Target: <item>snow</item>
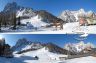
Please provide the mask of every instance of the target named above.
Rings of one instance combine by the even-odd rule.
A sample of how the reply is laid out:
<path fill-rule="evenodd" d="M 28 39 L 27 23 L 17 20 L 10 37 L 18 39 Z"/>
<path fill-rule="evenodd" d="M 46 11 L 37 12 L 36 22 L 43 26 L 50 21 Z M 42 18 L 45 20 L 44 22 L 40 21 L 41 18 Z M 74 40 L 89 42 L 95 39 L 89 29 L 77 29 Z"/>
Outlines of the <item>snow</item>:
<path fill-rule="evenodd" d="M 85 11 L 84 9 L 81 9 L 77 11 L 71 11 L 67 10 L 63 11 L 59 17 L 60 18 L 63 20 L 69 22 L 63 25 L 63 27 L 65 29 L 61 30 L 60 30 L 59 26 L 57 30 L 56 27 L 52 26 L 53 27 L 47 27 L 45 26 L 52 24 L 50 23 L 45 23 L 47 22 L 42 20 L 44 19 L 39 15 L 36 14 L 32 9 L 28 8 L 24 8 L 23 10 L 18 10 L 17 15 L 17 17 L 22 16 L 20 17 L 24 16 L 22 17 L 26 16 L 30 18 L 22 19 L 21 20 L 21 24 L 23 24 L 26 26 L 17 26 L 17 29 L 16 30 L 12 30 L 12 27 L 14 26 L 9 26 L 5 28 L 6 27 L 1 27 L 2 33 L 2 34 L 6 34 L 4 33 L 8 34 L 12 33 L 10 34 L 84 34 L 82 36 L 89 34 L 96 34 L 96 27 L 95 29 L 96 25 L 84 26 L 80 26 L 78 20 L 78 16 L 81 15 L 87 15 L 88 16 L 92 14 L 94 12 L 90 11 L 86 12 Z"/>
<path fill-rule="evenodd" d="M 50 59 L 50 61 L 46 59 L 46 60 L 41 59 L 43 60 L 32 60 L 32 57 L 22 56 L 20 57 L 16 57 L 12 59 L 11 58 L 9 59 L 4 58 L 0 58 L 0 62 L 5 63 L 95 63 L 96 61 L 96 57 L 88 56 L 90 57 L 84 57 L 72 59 L 68 60 L 60 61 L 56 61 L 52 60 L 52 62 Z M 4 62 L 4 60 L 5 60 L 5 61 Z"/>
<path fill-rule="evenodd" d="M 76 22 L 76 19 L 74 15 L 71 11 L 67 10 L 64 11 L 64 13 L 63 11 L 59 17 L 60 18 L 63 20 L 67 22 Z"/>
<path fill-rule="evenodd" d="M 48 50 L 47 51 L 45 47 L 41 49 L 38 50 L 35 50 L 35 51 L 30 51 L 25 53 L 22 53 L 22 54 L 14 54 L 15 58 L 12 58 L 16 60 L 12 60 L 12 59 L 9 60 L 11 62 L 10 60 L 12 60 L 15 63 L 17 62 L 18 63 L 20 61 L 21 63 L 27 62 L 26 63 L 58 63 L 58 61 L 61 61 L 58 59 L 59 56 L 62 56 L 62 57 L 67 57 L 67 55 L 63 55 L 63 54 L 56 54 L 56 53 L 51 53 L 51 52 L 49 52 Z M 37 56 L 39 57 L 39 60 L 34 60 L 34 57 Z M 15 61 L 17 61 L 15 62 Z M 33 58 L 33 59 L 32 58 Z M 56 58 L 56 59 L 55 59 Z M 8 61 L 8 60 L 7 60 Z M 22 62 L 21 62 L 22 61 Z"/>
<path fill-rule="evenodd" d="M 86 48 L 90 48 L 88 47 L 94 48 L 94 45 L 92 43 L 88 42 L 89 43 L 83 43 L 85 42 L 81 41 L 78 43 L 71 43 L 65 44 L 65 47 L 64 48 L 70 51 L 78 53 L 85 49 Z"/>
<path fill-rule="evenodd" d="M 22 9 L 21 7 L 21 9 L 17 11 L 16 16 L 17 17 L 22 17 L 27 16 L 28 17 L 32 17 L 36 15 L 32 9 L 30 8 L 26 8 Z"/>
<path fill-rule="evenodd" d="M 61 63 L 95 63 L 96 61 L 96 57 L 88 56 L 90 57 L 83 57 L 74 59 L 68 60 L 64 62 Z"/>
<path fill-rule="evenodd" d="M 47 63 L 54 62 L 55 63 L 56 61 L 60 61 L 58 60 L 53 59 L 59 56 L 59 54 L 54 54 L 56 53 L 47 52 L 49 51 L 44 49 L 46 48 L 43 48 L 35 51 L 31 51 L 26 53 L 22 53 L 24 54 L 22 55 L 29 56 L 31 55 L 32 57 L 37 56 L 39 57 L 39 60 L 35 61 L 31 61 L 31 62 L 42 63 Z M 67 56 L 65 55 L 64 55 L 65 57 Z M 35 54 L 34 55 L 34 53 L 35 53 Z M 27 59 L 27 61 L 28 61 L 28 60 Z"/>
<path fill-rule="evenodd" d="M 39 49 L 44 47 L 39 43 L 35 43 L 30 41 L 28 41 L 24 39 L 19 39 L 16 44 L 12 49 L 14 50 L 14 53 L 18 53 L 17 52 L 26 50 L 31 49 Z"/>
<path fill-rule="evenodd" d="M 25 19 L 21 21 L 22 24 L 26 24 L 27 22 L 31 23 L 34 27 L 38 27 L 45 26 L 48 24 L 44 22 L 43 22 L 41 17 L 40 19 L 38 15 L 33 17 L 32 17 L 29 19 Z"/>
<path fill-rule="evenodd" d="M 94 12 L 90 11 L 86 12 L 82 7 L 80 10 L 74 10 L 76 11 L 72 10 L 74 11 L 66 10 L 65 10 L 59 15 L 59 19 L 60 18 L 65 21 L 67 20 L 65 19 L 71 19 L 69 18 L 68 17 L 68 16 L 75 16 L 73 17 L 72 17 L 72 21 L 73 19 L 75 23 L 77 20 L 78 22 L 78 17 L 81 16 L 87 16 L 93 13 Z M 76 20 L 75 21 L 74 18 L 75 17 Z M 66 15 L 66 13 L 67 13 L 67 14 Z"/>
<path fill-rule="evenodd" d="M 14 54 L 14 58 L 8 58 L 0 57 L 0 62 L 3 63 L 95 63 L 96 61 L 96 57 L 88 56 L 89 57 L 84 57 L 71 59 L 63 60 L 59 60 L 58 57 L 67 57 L 67 55 L 60 54 L 52 53 L 47 50 L 45 49 L 47 48 L 43 48 L 38 50 L 37 50 L 24 53 L 20 54 Z M 37 60 L 33 57 L 37 56 L 40 58 Z"/>
<path fill-rule="evenodd" d="M 96 33 L 96 25 L 91 25 L 91 26 L 81 26 L 79 25 L 79 22 L 67 23 L 63 25 L 63 30 L 61 30 L 59 29 L 59 26 L 57 30 L 56 29 L 55 27 L 49 27 L 50 28 L 42 27 L 42 26 L 46 26 L 48 24 L 38 20 L 38 19 L 36 20 L 37 22 L 34 21 L 34 20 L 30 21 L 30 19 L 22 21 L 23 23 L 30 22 L 33 24 L 34 27 L 37 27 L 37 29 L 33 28 L 32 29 L 29 29 L 28 27 L 25 26 L 25 27 L 20 27 L 20 29 L 17 29 L 17 30 L 12 30 L 8 28 L 5 29 L 5 28 L 2 28 L 3 31 L 6 32 L 6 34 L 10 34 L 11 33 L 11 34 L 86 34 L 87 35 L 87 34 L 95 34 Z M 37 18 L 37 16 L 36 17 L 34 17 L 34 19 Z M 5 33 L 2 33 L 2 34 L 5 34 Z M 40 24 L 38 25 L 38 24 Z M 33 19 L 33 18 L 32 18 Z M 41 27 L 40 26 L 41 26 Z"/>
<path fill-rule="evenodd" d="M 88 13 L 90 12 L 85 12 L 85 10 L 81 8 L 81 9 L 76 11 L 72 11 L 66 10 L 61 13 L 59 17 L 60 18 L 65 21 L 67 20 L 65 19 L 70 19 L 69 16 L 71 17 L 71 20 L 74 20 L 69 22 L 74 22 L 78 21 L 78 16 L 82 16 L 87 14 Z M 72 18 L 72 16 L 73 16 L 73 17 Z M 75 18 L 74 19 L 74 17 L 75 17 Z M 75 19 L 76 19 L 76 20 L 75 21 Z M 68 20 L 67 21 L 68 23 Z"/>

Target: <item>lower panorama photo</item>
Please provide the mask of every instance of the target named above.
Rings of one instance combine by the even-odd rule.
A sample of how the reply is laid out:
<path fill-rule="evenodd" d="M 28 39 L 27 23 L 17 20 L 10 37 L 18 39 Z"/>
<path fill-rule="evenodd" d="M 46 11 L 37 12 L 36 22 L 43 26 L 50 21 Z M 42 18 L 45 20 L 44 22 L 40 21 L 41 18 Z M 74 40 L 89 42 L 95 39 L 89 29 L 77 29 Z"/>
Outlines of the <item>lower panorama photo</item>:
<path fill-rule="evenodd" d="M 96 35 L 92 34 L 86 35 L 88 34 L 81 35 L 83 34 L 1 34 L 0 37 L 0 63 L 92 63 L 96 62 Z"/>

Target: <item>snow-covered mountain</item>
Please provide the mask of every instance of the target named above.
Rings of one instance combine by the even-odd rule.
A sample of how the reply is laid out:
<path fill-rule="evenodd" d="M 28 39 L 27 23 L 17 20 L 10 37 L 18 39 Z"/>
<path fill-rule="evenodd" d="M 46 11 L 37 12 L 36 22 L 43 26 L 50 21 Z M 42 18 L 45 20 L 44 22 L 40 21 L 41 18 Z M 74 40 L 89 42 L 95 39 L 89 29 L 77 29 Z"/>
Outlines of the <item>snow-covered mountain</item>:
<path fill-rule="evenodd" d="M 17 17 L 31 17 L 36 16 L 36 15 L 35 11 L 31 8 L 26 8 L 22 9 L 22 8 L 18 10 L 17 13 Z"/>
<path fill-rule="evenodd" d="M 65 21 L 70 22 L 74 22 L 78 21 L 78 17 L 80 16 L 84 17 L 85 16 L 91 15 L 92 13 L 96 14 L 94 12 L 90 11 L 86 11 L 83 9 L 79 9 L 81 10 L 74 11 L 66 10 L 61 13 L 58 17 Z"/>
<path fill-rule="evenodd" d="M 79 55 L 75 55 L 76 56 L 78 57 L 76 58 L 75 59 L 73 54 L 72 56 L 71 55 L 67 56 L 69 55 L 67 54 L 71 52 L 64 49 L 62 49 L 58 46 L 52 43 L 48 43 L 42 44 L 38 42 L 39 43 L 28 41 L 27 39 L 23 38 L 24 39 L 19 39 L 13 49 L 15 50 L 21 48 L 22 48 L 22 49 L 18 51 L 22 51 L 23 49 L 26 50 L 30 49 L 30 44 L 31 46 L 33 44 L 32 48 L 34 48 L 37 50 L 33 50 L 25 52 L 19 54 L 13 53 L 14 57 L 12 58 L 8 58 L 0 57 L 0 62 L 5 63 L 74 63 L 72 62 L 77 63 L 82 63 L 84 61 L 86 63 L 91 62 L 89 63 L 94 63 L 96 60 L 95 58 L 96 56 L 94 56 L 93 57 L 93 53 L 95 54 L 96 54 L 96 49 L 94 49 L 94 50 L 91 56 L 88 56 L 84 57 L 86 56 L 79 57 Z M 89 47 L 93 47 L 91 43 L 84 44 L 86 43 L 82 42 L 79 42 L 81 43 L 74 43 L 70 45 L 70 47 L 73 46 L 78 47 L 76 48 L 80 47 L 82 49 Z M 68 59 L 68 58 L 68 57 L 73 57 L 74 58 Z M 40 46 L 40 45 L 44 46 L 40 48 Z M 21 47 L 25 45 L 26 47 Z M 78 51 L 81 51 L 79 48 Z M 60 54 L 61 51 L 63 54 Z M 79 62 L 76 61 L 81 61 Z M 27 47 L 28 45 L 29 47 Z M 39 47 L 37 47 L 38 45 Z M 66 48 L 68 48 L 67 46 Z"/>
<path fill-rule="evenodd" d="M 28 39 L 23 38 L 21 39 L 19 39 L 16 43 L 16 45 L 11 48 L 16 52 L 23 51 L 29 49 L 27 50 L 32 49 L 34 50 L 39 49 L 43 47 L 41 43 L 37 42 L 33 42 L 26 40 Z"/>
<path fill-rule="evenodd" d="M 47 43 L 43 45 L 45 46 L 43 47 L 47 47 L 45 48 L 49 50 L 48 51 L 55 53 L 62 54 L 66 54 L 67 56 L 68 50 L 62 48 L 55 44 L 51 43 Z M 70 52 L 70 54 L 75 54 L 71 52 Z"/>
<path fill-rule="evenodd" d="M 68 22 L 75 22 L 76 20 L 76 19 L 72 12 L 68 10 L 67 10 L 63 12 L 62 12 L 59 17 L 60 18 L 65 21 Z"/>
<path fill-rule="evenodd" d="M 95 46 L 91 43 L 90 42 L 86 43 L 85 43 L 82 41 L 78 43 L 71 43 L 65 44 L 64 49 L 55 44 L 51 43 L 44 43 L 36 42 L 28 41 L 27 39 L 24 38 L 20 39 L 19 39 L 16 44 L 16 45 L 11 48 L 13 49 L 15 53 L 20 52 L 18 53 L 22 53 L 26 52 L 40 49 L 45 47 L 45 49 L 49 51 L 49 52 L 63 54 L 68 54 L 70 51 L 70 55 L 71 53 L 72 55 L 78 53 L 79 53 L 85 50 L 86 48 L 86 50 L 89 49 L 93 49 L 94 47 Z"/>
<path fill-rule="evenodd" d="M 20 6 L 15 2 L 11 2 L 13 3 L 7 3 L 5 6 L 3 11 L 1 12 L 9 13 L 16 12 L 16 16 L 19 17 L 29 17 L 36 16 L 36 15 L 35 11 L 31 8 Z"/>
<path fill-rule="evenodd" d="M 64 49 L 68 50 L 72 52 L 79 53 L 85 49 L 92 48 L 94 48 L 94 45 L 92 43 L 88 42 L 89 43 L 85 43 L 82 41 L 78 43 L 71 43 L 65 44 Z"/>
<path fill-rule="evenodd" d="M 12 48 L 15 54 L 16 53 L 20 53 L 18 54 L 22 53 L 36 50 L 46 47 L 44 48 L 49 51 L 49 52 L 61 54 L 67 54 L 68 52 L 68 51 L 60 47 L 59 46 L 52 43 L 44 43 L 36 42 L 28 41 L 27 39 L 23 38 L 24 39 L 19 39 L 16 44 L 16 45 L 12 47 Z M 69 53 L 74 54 L 72 52 Z"/>
<path fill-rule="evenodd" d="M 38 10 L 38 11 L 28 7 L 19 6 L 16 2 L 12 2 L 14 3 L 9 3 L 6 5 L 5 6 L 4 11 L 3 9 L 2 13 L 7 14 L 14 13 L 12 12 L 16 13 L 16 16 L 17 18 L 20 17 L 20 23 L 25 25 L 29 24 L 32 24 L 30 26 L 36 27 L 40 27 L 45 26 L 46 28 L 46 26 L 51 24 L 49 23 L 51 23 L 58 20 L 59 19 L 60 21 L 64 21 L 60 19 L 50 13 L 44 10 Z M 9 16 L 9 18 L 10 18 L 10 17 Z M 29 26 L 30 25 L 28 25 L 28 26 Z"/>

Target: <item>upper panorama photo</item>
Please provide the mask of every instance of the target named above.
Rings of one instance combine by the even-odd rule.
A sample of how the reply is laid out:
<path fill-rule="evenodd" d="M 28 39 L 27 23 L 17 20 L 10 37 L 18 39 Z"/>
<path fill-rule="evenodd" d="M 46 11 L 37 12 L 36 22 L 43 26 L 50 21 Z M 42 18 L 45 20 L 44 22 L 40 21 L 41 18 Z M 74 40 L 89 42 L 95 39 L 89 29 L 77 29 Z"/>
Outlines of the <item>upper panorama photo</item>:
<path fill-rule="evenodd" d="M 65 33 L 72 34 L 76 34 L 74 33 L 78 34 L 80 33 L 81 34 L 96 34 L 96 8 L 95 10 L 96 4 L 96 0 L 0 0 L 0 33 L 42 33 L 40 34 L 44 33 L 61 34 L 67 34 Z"/>

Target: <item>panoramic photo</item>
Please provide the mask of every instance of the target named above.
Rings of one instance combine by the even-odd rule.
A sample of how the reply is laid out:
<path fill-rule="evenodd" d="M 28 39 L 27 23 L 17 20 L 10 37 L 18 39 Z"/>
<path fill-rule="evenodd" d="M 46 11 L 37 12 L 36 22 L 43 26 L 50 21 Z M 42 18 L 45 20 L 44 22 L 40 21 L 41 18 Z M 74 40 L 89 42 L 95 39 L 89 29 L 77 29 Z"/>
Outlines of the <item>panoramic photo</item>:
<path fill-rule="evenodd" d="M 96 11 L 95 6 L 96 8 L 95 0 L 60 0 L 62 1 L 58 0 L 50 0 L 52 1 L 46 0 L 0 0 L 0 33 L 23 33 L 21 32 L 28 33 L 72 33 L 70 34 L 74 33 L 78 33 L 76 34 L 81 33 L 79 34 L 84 33 L 92 33 L 90 34 L 96 33 L 95 30 L 96 32 Z"/>
<path fill-rule="evenodd" d="M 95 63 L 96 61 L 96 41 L 95 43 L 96 39 L 95 40 L 96 36 L 96 35 L 89 34 L 89 35 L 72 34 L 52 34 L 54 35 L 50 34 L 13 34 L 15 35 L 11 34 L 3 34 L 1 35 L 0 36 L 0 62 L 3 63 Z"/>

